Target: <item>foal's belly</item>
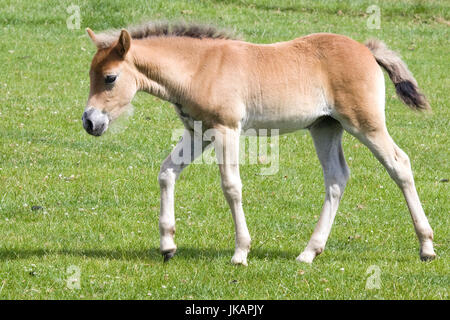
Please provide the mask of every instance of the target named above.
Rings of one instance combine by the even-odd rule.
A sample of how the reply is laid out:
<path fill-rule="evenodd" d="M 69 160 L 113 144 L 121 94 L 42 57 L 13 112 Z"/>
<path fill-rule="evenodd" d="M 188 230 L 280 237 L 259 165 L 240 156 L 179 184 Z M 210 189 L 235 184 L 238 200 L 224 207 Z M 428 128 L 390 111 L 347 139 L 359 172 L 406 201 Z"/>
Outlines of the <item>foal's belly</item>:
<path fill-rule="evenodd" d="M 314 105 L 308 104 L 280 107 L 255 108 L 252 110 L 248 110 L 246 119 L 242 122 L 242 134 L 246 135 L 265 134 L 264 130 L 266 130 L 268 134 L 282 134 L 308 128 L 311 125 L 319 118 L 325 116 L 330 115 L 330 111 L 325 103 L 315 103 Z"/>

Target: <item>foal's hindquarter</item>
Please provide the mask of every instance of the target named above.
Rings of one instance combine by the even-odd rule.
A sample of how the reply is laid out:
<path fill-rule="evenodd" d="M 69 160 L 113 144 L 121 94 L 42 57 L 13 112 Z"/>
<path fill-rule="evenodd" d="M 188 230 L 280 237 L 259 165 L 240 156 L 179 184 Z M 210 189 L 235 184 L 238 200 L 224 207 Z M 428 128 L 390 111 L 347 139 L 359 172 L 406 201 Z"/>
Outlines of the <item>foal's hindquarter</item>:
<path fill-rule="evenodd" d="M 323 251 L 349 176 L 349 171 L 342 151 L 341 140 L 344 129 L 363 142 L 383 165 L 404 194 L 420 244 L 421 259 L 431 259 L 435 256 L 432 243 L 433 233 L 425 215 L 416 191 L 408 157 L 393 141 L 387 131 L 384 118 L 384 79 L 383 74 L 373 55 L 364 45 L 342 36 L 319 34 L 271 45 L 257 45 L 234 41 L 216 41 L 216 46 L 209 44 L 208 53 L 202 56 L 203 62 L 198 65 L 186 96 L 176 98 L 183 115 L 198 121 L 208 128 L 215 128 L 224 138 L 214 140 L 213 144 L 217 154 L 226 154 L 219 162 L 222 189 L 231 210 L 235 225 L 235 252 L 232 259 L 233 263 L 246 265 L 251 241 L 242 206 L 242 185 L 239 173 L 239 135 L 246 129 L 279 129 L 280 133 L 290 132 L 301 129 L 309 129 L 323 170 L 325 189 L 325 199 L 318 223 L 305 249 L 298 257 L 299 261 L 311 263 L 315 257 Z M 184 135 L 173 151 L 162 164 L 159 179 L 161 195 L 160 230 L 161 235 L 160 248 L 166 260 L 170 259 L 176 251 L 175 243 L 174 190 L 175 182 L 181 172 L 189 163 L 175 164 L 172 157 L 190 148 L 192 161 L 201 154 L 192 144 L 194 133 L 191 127 L 187 123 Z"/>

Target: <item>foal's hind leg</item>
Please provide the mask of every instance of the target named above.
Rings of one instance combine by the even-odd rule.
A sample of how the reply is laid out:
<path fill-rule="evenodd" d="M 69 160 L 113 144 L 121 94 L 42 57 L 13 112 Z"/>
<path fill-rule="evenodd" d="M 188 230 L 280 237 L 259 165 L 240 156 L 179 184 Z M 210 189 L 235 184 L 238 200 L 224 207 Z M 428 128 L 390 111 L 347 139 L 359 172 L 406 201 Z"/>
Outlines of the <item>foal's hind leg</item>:
<path fill-rule="evenodd" d="M 313 126 L 310 130 L 315 146 L 317 154 L 323 169 L 325 188 L 325 200 L 319 220 L 309 242 L 304 252 L 299 255 L 297 260 L 303 262 L 311 263 L 315 257 L 323 251 L 331 229 L 339 204 L 341 198 L 349 176 L 349 171 L 342 150 L 341 141 L 343 129 L 339 122 L 331 118 L 326 118 Z"/>
<path fill-rule="evenodd" d="M 435 253 L 433 249 L 433 232 L 426 217 L 418 196 L 415 186 L 409 158 L 394 142 L 388 133 L 386 127 L 383 125 L 380 129 L 371 131 L 369 133 L 359 132 L 352 133 L 367 146 L 387 170 L 392 179 L 396 182 L 404 195 L 410 212 L 416 233 L 420 243 L 420 256 L 422 260 L 431 260 L 435 258 Z"/>
<path fill-rule="evenodd" d="M 202 153 L 203 149 L 207 146 L 208 142 L 200 142 L 203 144 L 200 150 L 195 150 L 194 133 L 186 129 L 183 136 L 171 153 L 162 163 L 160 172 L 158 178 L 161 196 L 159 225 L 160 231 L 160 250 L 164 257 L 165 262 L 175 255 L 176 247 L 174 240 L 175 228 L 174 201 L 174 191 L 175 183 L 181 172 L 185 168 L 197 157 Z"/>

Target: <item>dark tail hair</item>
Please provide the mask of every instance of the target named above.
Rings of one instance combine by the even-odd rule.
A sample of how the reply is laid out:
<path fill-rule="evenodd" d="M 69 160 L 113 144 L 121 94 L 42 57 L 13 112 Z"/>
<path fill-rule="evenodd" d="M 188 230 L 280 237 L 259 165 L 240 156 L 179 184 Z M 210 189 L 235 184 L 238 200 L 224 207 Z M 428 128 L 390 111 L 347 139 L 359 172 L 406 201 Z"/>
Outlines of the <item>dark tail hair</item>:
<path fill-rule="evenodd" d="M 365 46 L 371 51 L 379 65 L 386 70 L 396 89 L 396 93 L 403 102 L 411 108 L 415 110 L 432 110 L 425 96 L 420 91 L 416 80 L 405 64 L 397 53 L 387 48 L 387 46 L 382 42 L 375 39 L 366 41 Z"/>

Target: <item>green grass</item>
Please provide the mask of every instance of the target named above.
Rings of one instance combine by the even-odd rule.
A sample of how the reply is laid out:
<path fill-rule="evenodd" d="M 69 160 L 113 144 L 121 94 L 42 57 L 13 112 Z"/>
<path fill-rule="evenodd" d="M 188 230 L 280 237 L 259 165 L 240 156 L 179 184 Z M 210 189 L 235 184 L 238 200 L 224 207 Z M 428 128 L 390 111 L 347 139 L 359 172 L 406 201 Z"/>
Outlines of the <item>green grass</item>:
<path fill-rule="evenodd" d="M 449 280 L 449 184 L 441 181 L 450 178 L 448 145 L 449 111 L 449 3 L 445 1 L 227 1 L 134 1 L 127 4 L 122 1 L 76 1 L 81 10 L 81 30 L 69 30 L 66 25 L 68 1 L 0 1 L 0 151 L 0 299 L 448 299 Z M 412 113 L 398 101 L 391 84 L 387 82 L 387 125 L 394 140 L 411 158 L 418 191 L 435 234 L 437 259 L 427 264 L 419 261 L 418 244 L 407 208 L 401 193 L 369 151 L 350 135 L 344 134 L 344 150 L 352 173 L 325 251 L 312 265 L 298 264 L 294 258 L 304 249 L 318 218 L 324 195 L 321 170 L 309 134 L 304 131 L 280 137 L 280 171 L 274 176 L 258 176 L 260 166 L 242 165 L 244 208 L 253 242 L 248 267 L 232 266 L 230 262 L 234 246 L 234 231 L 230 212 L 221 192 L 218 169 L 210 165 L 193 165 L 183 172 L 176 189 L 176 205 L 178 254 L 166 265 L 158 251 L 159 186 L 156 179 L 160 163 L 170 151 L 172 130 L 182 126 L 169 104 L 145 94 L 138 94 L 134 101 L 135 115 L 111 133 L 97 139 L 85 134 L 80 120 L 89 90 L 88 68 L 95 50 L 83 29 L 89 26 L 94 30 L 122 27 L 149 19 L 180 19 L 207 22 L 234 29 L 248 41 L 266 43 L 290 39 L 314 32 L 333 32 L 347 35 L 361 42 L 375 36 L 400 52 L 429 98 L 434 111 L 432 115 Z M 377 3 L 381 10 L 381 29 L 367 29 L 366 7 Z M 367 271 L 372 264 L 380 267 L 381 289 L 366 290 Z M 67 285 L 71 265 L 80 269 L 81 289 L 70 289 Z M 42 206 L 41 210 L 32 210 L 32 206 Z"/>

